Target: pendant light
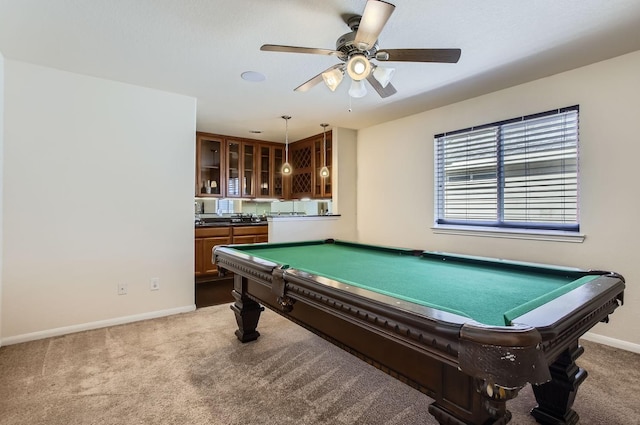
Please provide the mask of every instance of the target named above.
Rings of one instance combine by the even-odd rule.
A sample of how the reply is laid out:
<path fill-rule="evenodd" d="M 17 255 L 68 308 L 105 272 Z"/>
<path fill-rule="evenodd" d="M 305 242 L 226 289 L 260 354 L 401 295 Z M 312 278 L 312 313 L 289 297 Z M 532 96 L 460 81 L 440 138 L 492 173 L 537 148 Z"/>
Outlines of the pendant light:
<path fill-rule="evenodd" d="M 326 165 L 326 157 L 327 153 L 326 144 L 326 128 L 329 124 L 325 123 L 321 123 L 323 124 L 319 124 L 323 127 L 323 150 L 324 154 L 323 157 L 324 159 L 323 166 L 320 171 L 320 177 L 324 178 L 328 178 L 330 174 L 328 167 Z"/>
<path fill-rule="evenodd" d="M 287 115 L 283 115 L 282 117 L 285 121 L 285 162 L 282 167 L 281 171 L 283 175 L 290 175 L 292 172 L 292 168 L 288 161 L 288 120 L 292 117 Z"/>

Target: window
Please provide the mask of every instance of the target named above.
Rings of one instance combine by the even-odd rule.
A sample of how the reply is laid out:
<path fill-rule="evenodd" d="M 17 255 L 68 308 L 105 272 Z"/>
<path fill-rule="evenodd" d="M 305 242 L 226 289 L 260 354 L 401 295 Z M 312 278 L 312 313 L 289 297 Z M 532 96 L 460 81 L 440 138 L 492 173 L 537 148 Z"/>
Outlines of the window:
<path fill-rule="evenodd" d="M 579 231 L 578 199 L 578 106 L 557 110 L 443 134 L 435 135 L 435 186 L 436 224 L 506 228 L 541 229 Z"/>

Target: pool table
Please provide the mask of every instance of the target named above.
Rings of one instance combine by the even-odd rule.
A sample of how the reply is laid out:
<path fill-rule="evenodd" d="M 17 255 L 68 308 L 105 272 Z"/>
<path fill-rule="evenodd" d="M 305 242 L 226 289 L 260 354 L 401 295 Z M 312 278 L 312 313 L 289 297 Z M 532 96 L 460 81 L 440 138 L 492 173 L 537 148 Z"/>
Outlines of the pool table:
<path fill-rule="evenodd" d="M 588 374 L 574 362 L 584 352 L 577 339 L 596 324 L 605 320 L 622 304 L 625 285 L 623 277 L 613 272 L 596 271 L 468 256 L 353 243 L 330 240 L 289 243 L 218 246 L 213 251 L 213 260 L 222 273 L 234 273 L 233 309 L 238 326 L 235 335 L 244 343 L 259 338 L 257 327 L 261 312 L 267 307 L 434 399 L 428 410 L 442 424 L 506 424 L 512 418 L 505 403 L 528 383 L 532 384 L 538 405 L 530 412 L 538 422 L 549 424 L 575 424 L 579 417 L 572 407 L 579 386 Z"/>

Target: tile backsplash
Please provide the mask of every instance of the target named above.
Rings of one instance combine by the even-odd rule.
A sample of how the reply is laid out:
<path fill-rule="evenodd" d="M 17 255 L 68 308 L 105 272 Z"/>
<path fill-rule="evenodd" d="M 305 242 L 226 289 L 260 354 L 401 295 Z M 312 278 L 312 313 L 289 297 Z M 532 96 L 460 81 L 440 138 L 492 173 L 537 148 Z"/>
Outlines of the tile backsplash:
<path fill-rule="evenodd" d="M 272 215 L 317 215 L 332 214 L 332 200 L 284 201 L 251 201 L 247 200 L 195 198 L 195 213 L 204 217 L 211 216 L 221 216 L 237 214 Z"/>

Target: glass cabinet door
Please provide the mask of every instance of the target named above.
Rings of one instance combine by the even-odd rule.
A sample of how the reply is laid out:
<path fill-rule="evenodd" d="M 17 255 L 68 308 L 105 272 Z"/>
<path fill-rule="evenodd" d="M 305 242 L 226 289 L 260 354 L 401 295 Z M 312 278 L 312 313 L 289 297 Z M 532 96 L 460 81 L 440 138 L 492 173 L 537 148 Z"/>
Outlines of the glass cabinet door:
<path fill-rule="evenodd" d="M 283 176 L 281 172 L 282 167 L 284 163 L 284 148 L 274 147 L 273 150 L 274 165 L 273 168 L 273 196 L 276 198 L 282 198 L 284 195 L 283 180 Z"/>
<path fill-rule="evenodd" d="M 251 144 L 244 143 L 243 148 L 243 171 L 242 192 L 242 196 L 247 197 L 255 196 L 254 185 L 255 156 L 255 146 Z"/>
<path fill-rule="evenodd" d="M 221 195 L 221 184 L 222 172 L 221 168 L 222 150 L 222 139 L 211 138 L 207 137 L 198 137 L 198 178 L 197 182 L 198 186 L 197 193 L 198 196 L 217 195 Z"/>
<path fill-rule="evenodd" d="M 259 183 L 258 192 L 260 196 L 267 197 L 271 196 L 271 184 L 270 179 L 272 171 L 271 166 L 271 148 L 267 146 L 261 146 L 260 149 L 259 160 L 260 166 L 259 173 Z"/>
<path fill-rule="evenodd" d="M 196 142 L 196 166 L 195 191 L 196 197 L 261 198 L 282 198 L 286 195 L 285 190 L 289 192 L 289 182 L 284 180 L 281 170 L 285 157 L 284 145 L 274 143 L 235 138 L 205 133 L 197 133 Z M 309 148 L 308 162 L 311 163 L 311 148 Z"/>
<path fill-rule="evenodd" d="M 227 148 L 227 162 L 228 166 L 227 171 L 227 196 L 232 196 L 239 197 L 241 192 L 240 181 L 240 150 L 241 146 L 239 141 L 228 141 Z"/>
<path fill-rule="evenodd" d="M 315 197 L 322 197 L 323 181 L 324 180 L 320 175 L 320 171 L 324 164 L 323 163 L 324 158 L 323 153 L 323 140 L 322 139 L 314 141 L 314 165 L 315 169 L 313 195 Z"/>
<path fill-rule="evenodd" d="M 327 134 L 326 147 L 326 152 L 325 149 L 325 144 L 323 139 L 321 136 L 318 140 L 314 141 L 314 166 L 315 170 L 314 177 L 314 181 L 313 196 L 315 197 L 324 198 L 331 197 L 332 166 L 331 161 L 332 156 L 331 147 L 332 146 L 330 137 Z M 325 163 L 329 171 L 329 177 L 323 178 L 320 173 Z"/>
<path fill-rule="evenodd" d="M 332 140 L 327 136 L 325 157 L 326 165 L 329 170 L 329 177 L 323 179 L 324 188 L 323 189 L 323 197 L 331 197 L 332 193 L 331 185 L 333 172 L 332 165 Z"/>

